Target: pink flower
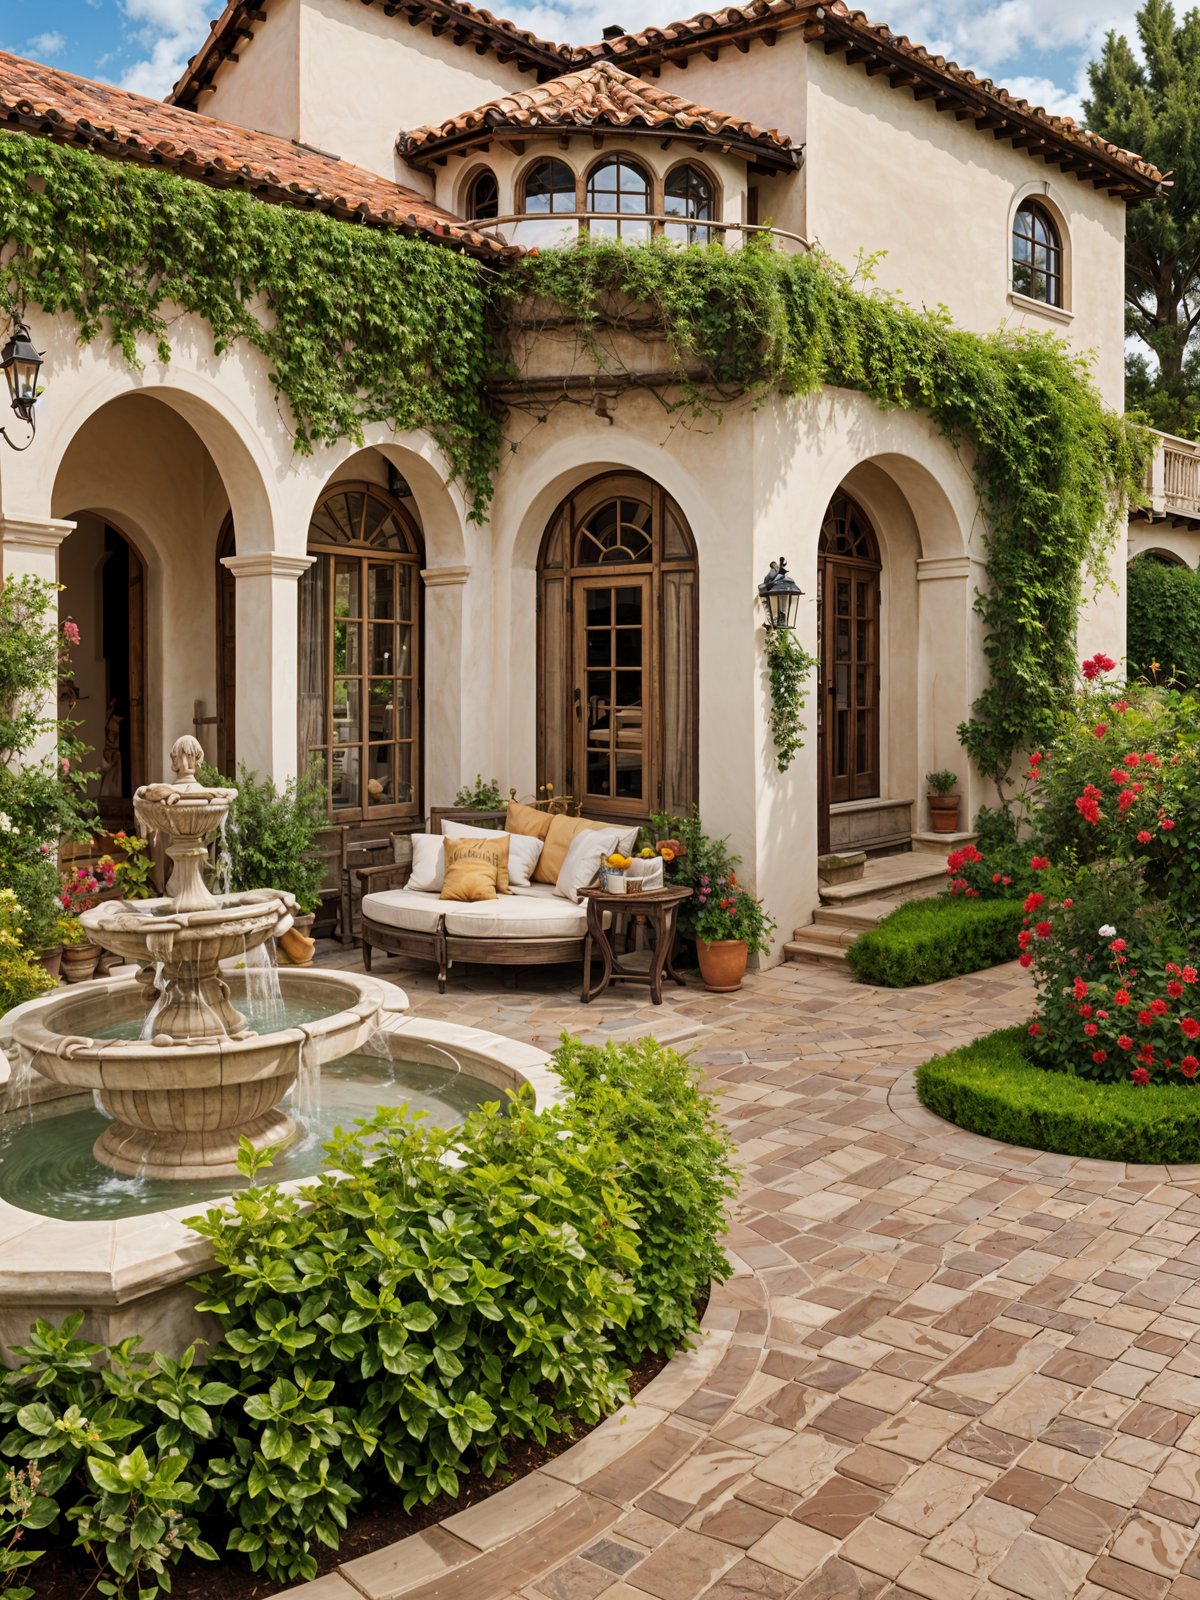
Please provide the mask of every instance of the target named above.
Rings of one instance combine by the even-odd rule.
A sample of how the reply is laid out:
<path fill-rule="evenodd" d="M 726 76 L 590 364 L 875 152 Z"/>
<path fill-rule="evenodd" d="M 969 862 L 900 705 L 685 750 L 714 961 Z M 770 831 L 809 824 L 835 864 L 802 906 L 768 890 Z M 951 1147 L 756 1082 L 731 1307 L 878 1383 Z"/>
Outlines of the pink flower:
<path fill-rule="evenodd" d="M 62 623 L 61 629 L 62 635 L 67 644 L 73 646 L 80 645 L 80 633 L 77 624 L 72 620 L 68 619 Z"/>
<path fill-rule="evenodd" d="M 1160 825 L 1163 831 L 1172 831 L 1175 827 L 1175 822 L 1169 818 L 1163 818 Z"/>
<path fill-rule="evenodd" d="M 60 771 L 64 776 L 68 774 L 70 770 L 70 760 L 64 756 L 60 761 Z"/>

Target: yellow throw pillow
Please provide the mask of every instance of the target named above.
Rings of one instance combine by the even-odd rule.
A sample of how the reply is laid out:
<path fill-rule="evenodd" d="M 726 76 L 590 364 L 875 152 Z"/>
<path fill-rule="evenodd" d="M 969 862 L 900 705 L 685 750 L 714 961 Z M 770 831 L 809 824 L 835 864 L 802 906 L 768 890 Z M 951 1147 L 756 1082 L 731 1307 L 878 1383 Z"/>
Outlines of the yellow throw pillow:
<path fill-rule="evenodd" d="M 508 838 L 502 835 L 488 840 L 476 838 L 446 839 L 444 845 L 444 879 L 440 899 L 463 902 L 495 899 L 498 893 L 509 893 L 507 868 Z"/>
<path fill-rule="evenodd" d="M 556 884 L 572 840 L 582 831 L 609 828 L 613 825 L 593 821 L 580 817 L 559 816 L 551 817 L 542 852 L 533 874 L 533 881 L 552 885 Z"/>
<path fill-rule="evenodd" d="M 551 813 L 531 806 L 510 800 L 506 811 L 505 832 L 533 837 L 545 841 L 552 819 Z"/>

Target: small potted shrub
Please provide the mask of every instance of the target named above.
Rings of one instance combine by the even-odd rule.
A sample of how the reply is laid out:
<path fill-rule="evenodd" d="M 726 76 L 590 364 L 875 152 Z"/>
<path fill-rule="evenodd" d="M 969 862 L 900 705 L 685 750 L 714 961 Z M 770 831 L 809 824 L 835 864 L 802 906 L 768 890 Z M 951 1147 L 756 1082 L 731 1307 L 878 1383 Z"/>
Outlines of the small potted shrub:
<path fill-rule="evenodd" d="M 955 791 L 958 781 L 958 775 L 946 768 L 928 774 L 926 778 L 928 804 L 931 828 L 936 833 L 950 834 L 959 831 L 960 797 Z"/>
<path fill-rule="evenodd" d="M 60 901 L 64 914 L 60 920 L 59 929 L 62 945 L 62 975 L 69 982 L 85 981 L 94 977 L 101 954 L 100 947 L 91 942 L 78 919 L 81 913 L 94 907 L 99 901 L 104 890 L 112 887 L 115 874 L 111 860 L 107 858 L 98 863 L 94 872 L 83 864 L 64 877 Z"/>
<path fill-rule="evenodd" d="M 694 928 L 700 971 L 706 989 L 719 994 L 740 989 L 750 953 L 767 955 L 775 925 L 757 899 L 738 884 L 735 873 L 713 877 L 702 875 L 696 890 L 697 905 L 694 914 Z"/>

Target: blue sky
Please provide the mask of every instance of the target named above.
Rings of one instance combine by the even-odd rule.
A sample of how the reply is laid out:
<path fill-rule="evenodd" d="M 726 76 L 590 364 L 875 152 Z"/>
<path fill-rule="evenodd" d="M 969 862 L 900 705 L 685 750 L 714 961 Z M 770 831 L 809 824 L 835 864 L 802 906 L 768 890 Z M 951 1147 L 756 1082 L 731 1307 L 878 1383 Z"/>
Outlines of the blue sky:
<path fill-rule="evenodd" d="M 1078 115 L 1085 88 L 1084 67 L 1111 26 L 1131 33 L 1136 0 L 873 0 L 865 8 L 872 17 L 1057 112 Z M 219 12 L 223 0 L 0 0 L 0 46 L 154 96 L 164 94 L 205 36 L 209 19 Z M 484 0 L 495 13 L 508 15 L 544 36 L 572 42 L 597 38 L 604 23 L 617 22 L 636 28 L 692 14 L 702 8 L 699 0 L 542 0 Z"/>

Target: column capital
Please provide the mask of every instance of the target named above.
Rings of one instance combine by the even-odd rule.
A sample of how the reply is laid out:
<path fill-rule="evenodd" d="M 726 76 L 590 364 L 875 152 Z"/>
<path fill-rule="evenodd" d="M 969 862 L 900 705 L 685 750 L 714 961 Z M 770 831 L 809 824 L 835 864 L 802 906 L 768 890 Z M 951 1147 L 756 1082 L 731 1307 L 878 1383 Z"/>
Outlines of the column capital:
<path fill-rule="evenodd" d="M 62 542 L 76 527 L 76 522 L 59 519 L 38 519 L 11 517 L 0 517 L 0 545 L 12 549 L 24 548 L 30 550 L 56 550 Z"/>
<path fill-rule="evenodd" d="M 471 569 L 469 565 L 422 569 L 420 575 L 426 587 L 459 586 L 467 582 Z"/>
<path fill-rule="evenodd" d="M 922 558 L 916 562 L 918 581 L 965 579 L 971 576 L 973 569 L 978 569 L 979 573 L 986 575 L 986 563 L 971 555 L 963 554 L 954 556 Z"/>
<path fill-rule="evenodd" d="M 237 579 L 257 577 L 288 578 L 296 580 L 313 564 L 315 557 L 310 555 L 299 556 L 281 554 L 274 551 L 221 558 L 220 564 L 232 572 Z"/>

